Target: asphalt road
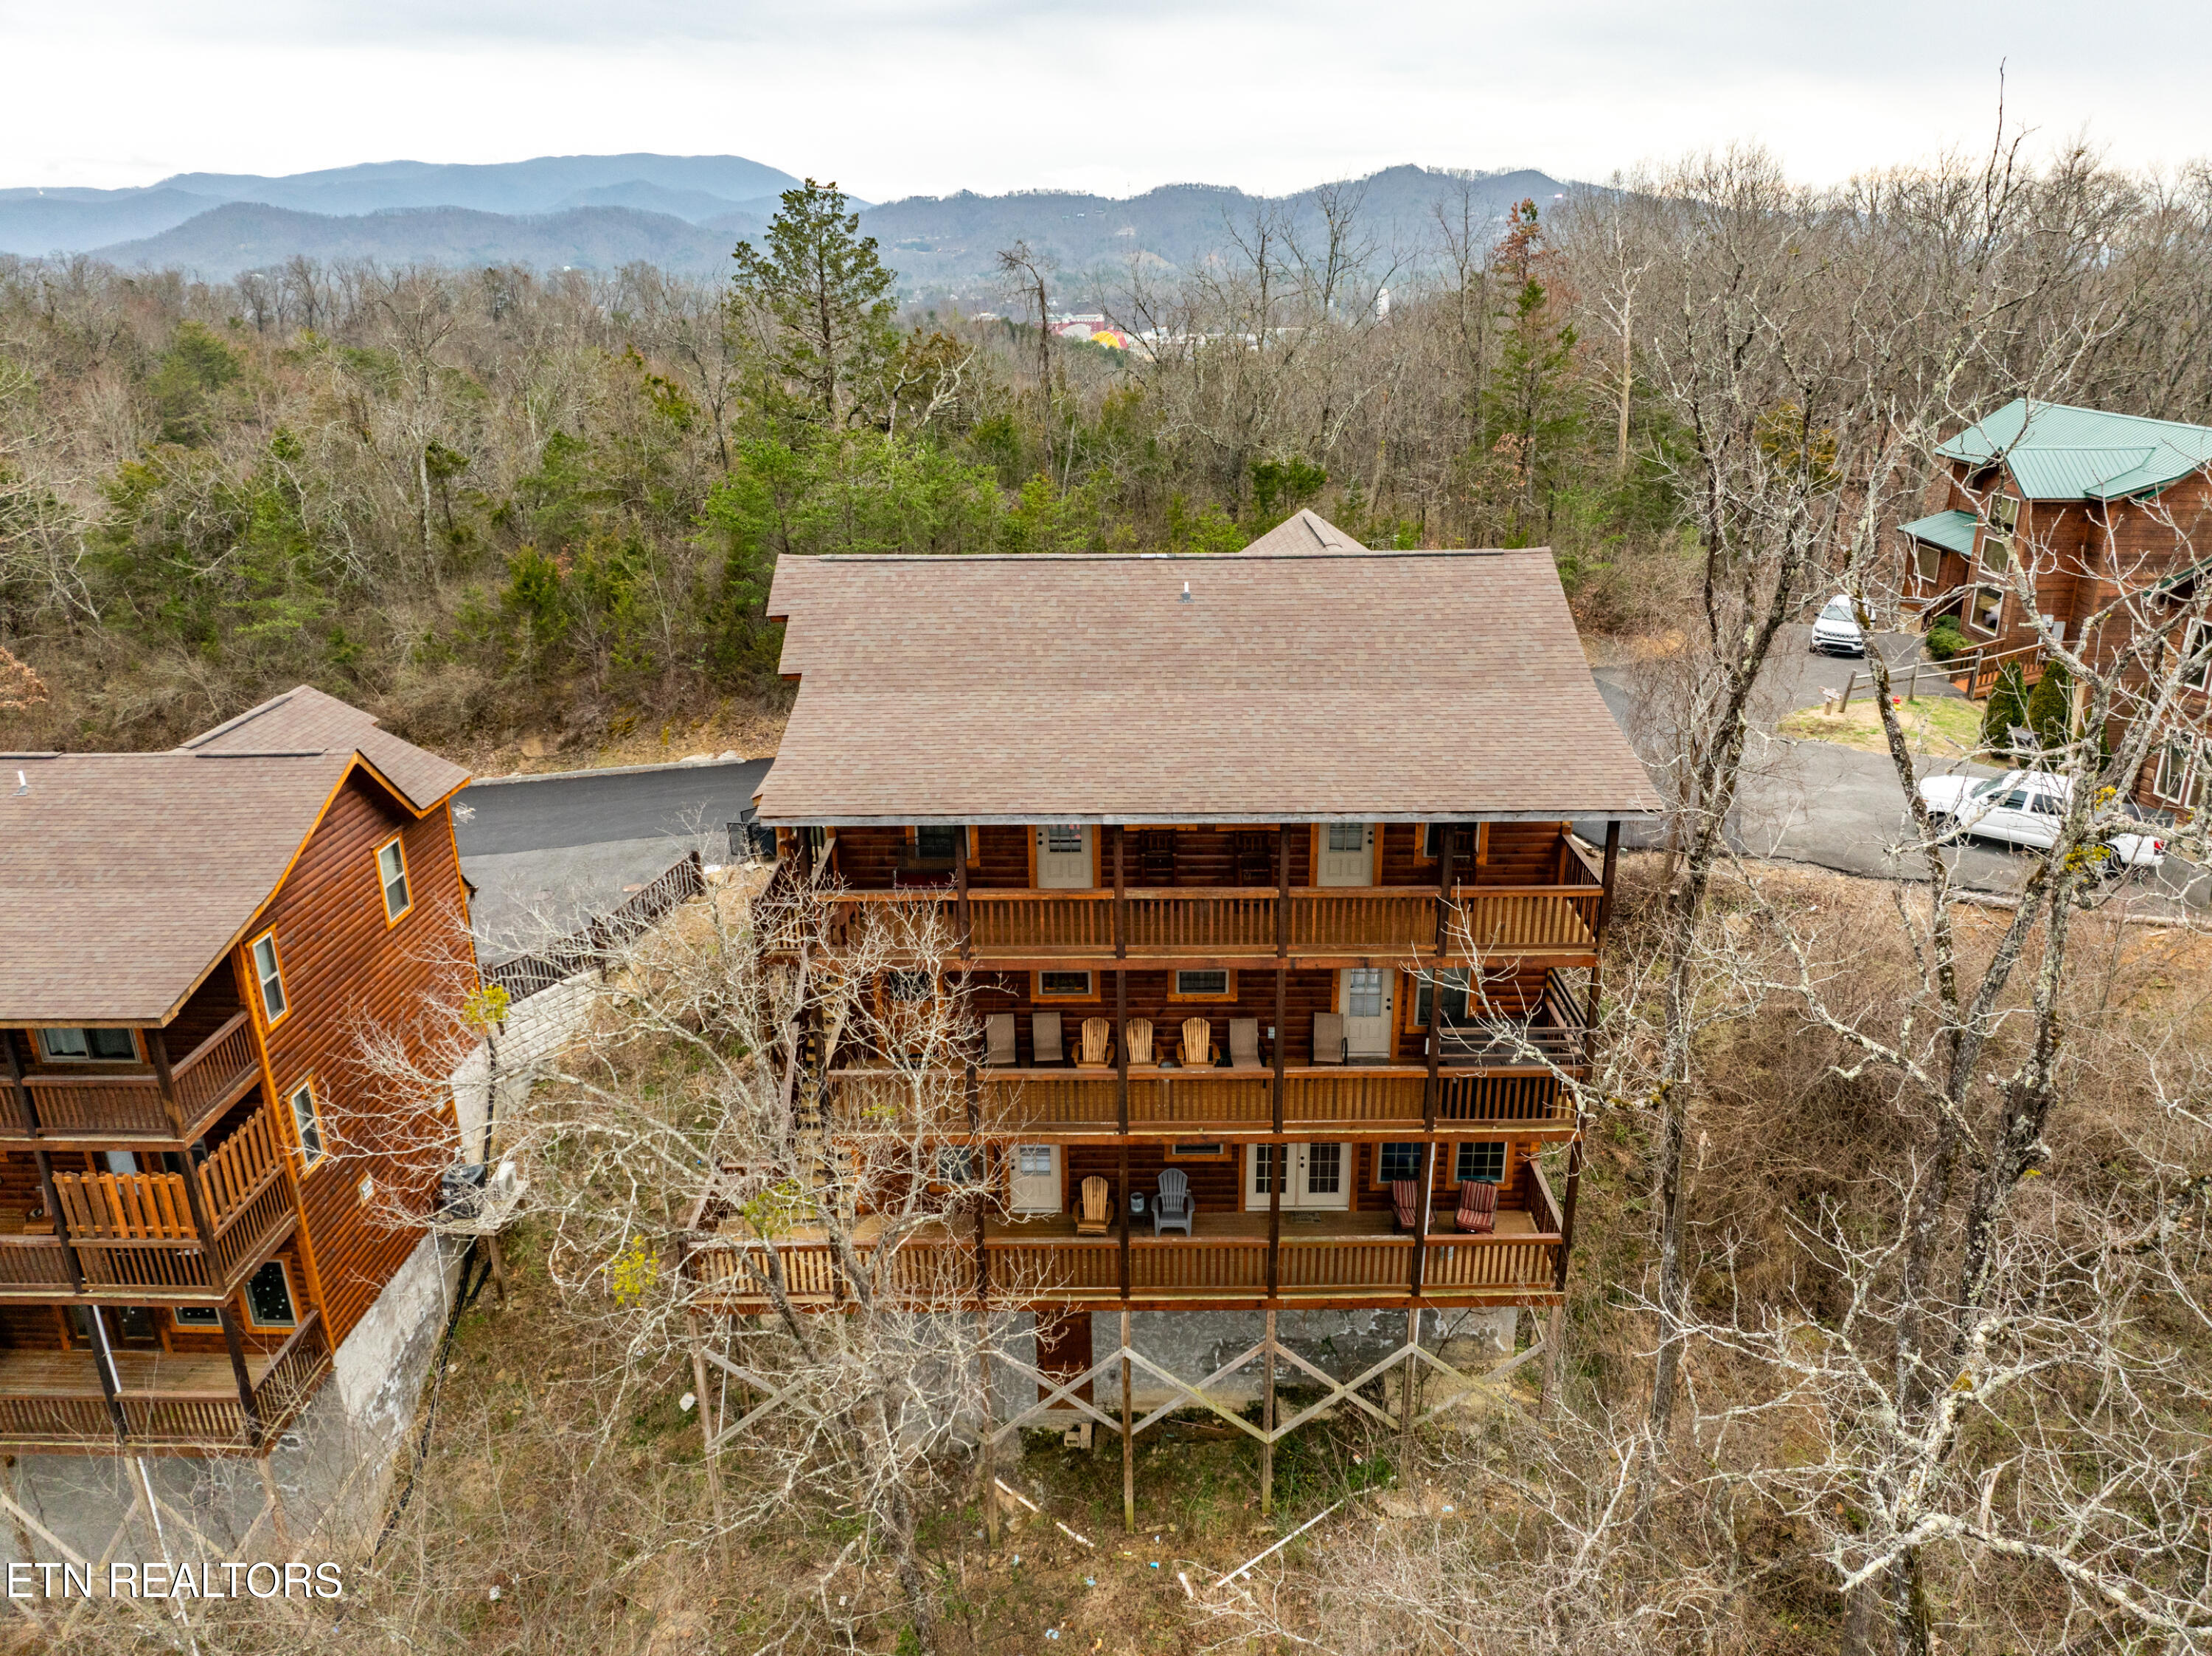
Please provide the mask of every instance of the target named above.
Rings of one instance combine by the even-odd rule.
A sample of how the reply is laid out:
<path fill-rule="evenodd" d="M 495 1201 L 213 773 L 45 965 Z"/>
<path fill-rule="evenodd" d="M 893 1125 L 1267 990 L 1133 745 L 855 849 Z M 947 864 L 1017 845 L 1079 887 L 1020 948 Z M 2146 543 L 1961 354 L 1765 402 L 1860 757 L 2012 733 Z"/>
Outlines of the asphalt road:
<path fill-rule="evenodd" d="M 483 957 L 488 960 L 536 949 L 620 903 L 694 848 L 709 863 L 727 860 L 727 824 L 740 820 L 771 762 L 765 759 L 567 773 L 472 785 L 458 798 L 455 829 L 464 873 L 477 889 L 471 911 Z"/>

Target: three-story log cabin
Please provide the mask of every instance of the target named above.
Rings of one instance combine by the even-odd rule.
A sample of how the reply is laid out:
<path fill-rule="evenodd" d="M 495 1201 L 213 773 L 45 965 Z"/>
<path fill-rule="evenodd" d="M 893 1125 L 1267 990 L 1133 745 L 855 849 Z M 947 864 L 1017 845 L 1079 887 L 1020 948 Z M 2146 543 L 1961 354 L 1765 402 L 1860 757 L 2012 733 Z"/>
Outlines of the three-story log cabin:
<path fill-rule="evenodd" d="M 361 710 L 301 686 L 165 753 L 5 755 L 0 791 L 0 1036 L 7 1097 L 0 1101 L 0 1450 L 265 1454 L 330 1372 L 333 1356 L 425 1236 L 392 1216 L 425 1210 L 447 1124 L 384 1115 L 356 1055 L 365 1021 L 404 1030 L 415 999 L 470 982 L 467 911 L 449 809 L 465 773 L 381 730 Z"/>
<path fill-rule="evenodd" d="M 1368 552 L 1332 530 L 1222 556 L 789 557 L 778 565 L 769 610 L 787 624 L 781 670 L 799 685 L 789 726 L 757 805 L 794 873 L 823 877 L 846 910 L 927 905 L 949 925 L 984 1031 L 973 1081 L 986 1133 L 945 1165 L 994 1185 L 1002 1212 L 975 1240 L 983 1284 L 1016 1283 L 1039 1309 L 1505 1306 L 1554 1303 L 1565 1286 L 1580 1162 L 1556 1191 L 1538 1156 L 1578 1135 L 1575 1107 L 1559 1076 L 1583 1065 L 1621 822 L 1656 808 L 1648 778 L 1596 694 L 1548 550 Z M 763 1309 L 759 1246 L 710 1207 L 688 1252 L 691 1267 L 731 1311 Z M 820 1055 L 830 1097 L 862 1107 L 897 1055 L 846 1049 Z M 838 1295 L 828 1249 L 794 1234 L 777 1245 L 795 1295 L 827 1305 Z M 1164 1182 L 1185 1187 L 1195 1210 L 1187 1227 L 1157 1223 Z"/>

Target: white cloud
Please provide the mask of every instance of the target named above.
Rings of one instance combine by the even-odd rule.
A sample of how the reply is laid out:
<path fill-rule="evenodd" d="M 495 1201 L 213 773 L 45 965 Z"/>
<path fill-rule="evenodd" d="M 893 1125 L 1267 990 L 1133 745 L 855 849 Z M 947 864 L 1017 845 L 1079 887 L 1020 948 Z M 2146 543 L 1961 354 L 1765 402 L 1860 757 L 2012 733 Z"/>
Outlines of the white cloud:
<path fill-rule="evenodd" d="M 1668 6 L 1587 0 L 1543 8 L 1456 3 L 1173 5 L 1146 0 L 1108 9 L 1039 0 L 826 0 L 803 7 L 558 0 L 300 5 L 0 3 L 11 94 L 0 110 L 1 185 L 144 184 L 177 170 L 285 173 L 371 160 L 497 161 L 556 152 L 731 153 L 839 181 L 862 197 L 1067 185 L 1118 193 L 1192 178 L 1273 191 L 1401 161 L 1477 167 L 1534 166 L 1580 178 L 1735 139 L 1766 142 L 1801 175 L 1822 179 L 1988 138 L 2001 56 L 2008 59 L 2013 114 L 2056 140 L 2086 130 L 2122 162 L 2174 164 L 2212 149 L 2193 83 L 2212 32 L 2202 7 L 2153 0 L 2112 29 L 2057 3 L 1778 8 L 1736 0 Z"/>

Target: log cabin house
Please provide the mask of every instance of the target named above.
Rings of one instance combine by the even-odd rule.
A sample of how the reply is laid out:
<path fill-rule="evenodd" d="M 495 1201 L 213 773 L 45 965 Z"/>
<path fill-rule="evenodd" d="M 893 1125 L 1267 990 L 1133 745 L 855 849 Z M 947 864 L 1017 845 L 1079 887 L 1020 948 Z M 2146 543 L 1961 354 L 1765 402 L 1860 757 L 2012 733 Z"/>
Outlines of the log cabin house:
<path fill-rule="evenodd" d="M 422 1145 L 451 1137 L 448 1124 L 380 1119 L 354 1059 L 362 1017 L 404 1028 L 410 1004 L 470 972 L 466 906 L 448 806 L 465 773 L 383 731 L 359 710 L 303 685 L 165 753 L 6 755 L 0 765 L 0 869 L 8 943 L 0 952 L 0 1028 L 9 1096 L 0 1112 L 0 1450 L 265 1455 L 329 1374 L 336 1353 L 425 1236 L 392 1216 L 425 1210 L 438 1173 L 423 1166 Z"/>
<path fill-rule="evenodd" d="M 2212 428 L 2015 398 L 1938 447 L 1948 469 L 1931 487 L 1932 513 L 1901 525 L 1907 552 L 1906 600 L 1927 625 L 1950 616 L 1974 648 L 1961 665 L 1973 695 L 1987 694 L 2002 664 L 2014 664 L 2031 684 L 2044 670 L 2038 616 L 2063 644 L 2108 660 L 2130 641 L 2140 620 L 2170 627 L 2173 647 L 2200 655 L 2212 642 L 2197 600 L 2212 561 Z M 2201 804 L 2212 770 L 2212 751 L 2203 737 L 2181 736 L 2155 750 L 2137 780 L 2136 798 L 2148 805 L 2193 809 Z M 2013 582 L 2021 566 L 2028 572 L 2036 603 L 2025 606 Z M 2125 595 L 2139 597 L 2138 615 L 2106 611 Z M 2200 693 L 2186 722 L 2202 728 L 2208 707 Z"/>
<path fill-rule="evenodd" d="M 1040 1310 L 1497 1307 L 1556 1303 L 1565 1281 L 1580 1162 L 1556 1190 L 1538 1156 L 1578 1137 L 1576 1111 L 1554 1069 L 1582 1066 L 1622 821 L 1656 809 L 1646 774 L 1595 692 L 1548 549 L 1370 552 L 1327 526 L 1223 556 L 785 557 L 771 591 L 797 702 L 757 810 L 779 836 L 780 877 L 821 877 L 846 911 L 926 905 L 951 925 L 984 1028 L 972 1079 L 985 1131 L 944 1156 L 947 1179 L 991 1180 L 1005 1213 L 969 1240 L 984 1285 L 1016 1283 Z M 713 1207 L 702 1211 L 685 1256 L 711 1303 L 742 1315 L 765 1308 L 761 1243 Z M 845 1049 L 818 1054 L 818 1086 L 861 1106 L 896 1055 Z M 776 1240 L 793 1293 L 823 1306 L 838 1297 L 828 1249 L 797 1233 Z M 1182 1183 L 1195 1209 L 1182 1228 L 1157 1223 L 1164 1183 Z M 1090 1181 L 1103 1181 L 1104 1223 L 1080 1223 Z"/>

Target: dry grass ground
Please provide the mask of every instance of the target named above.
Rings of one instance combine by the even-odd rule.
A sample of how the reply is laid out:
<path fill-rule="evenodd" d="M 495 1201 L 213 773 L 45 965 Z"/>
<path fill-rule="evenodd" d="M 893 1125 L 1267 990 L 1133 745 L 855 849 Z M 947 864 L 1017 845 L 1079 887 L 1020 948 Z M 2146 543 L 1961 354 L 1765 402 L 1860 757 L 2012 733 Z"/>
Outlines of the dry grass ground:
<path fill-rule="evenodd" d="M 1913 751 L 1943 757 L 1974 757 L 1979 751 L 1983 704 L 1959 698 L 1924 697 L 1904 701 L 1899 709 L 1901 726 Z M 1876 706 L 1862 697 L 1838 714 L 1828 714 L 1817 708 L 1800 710 L 1784 719 L 1778 728 L 1782 735 L 1832 743 L 1864 751 L 1887 751 L 1887 739 Z"/>

